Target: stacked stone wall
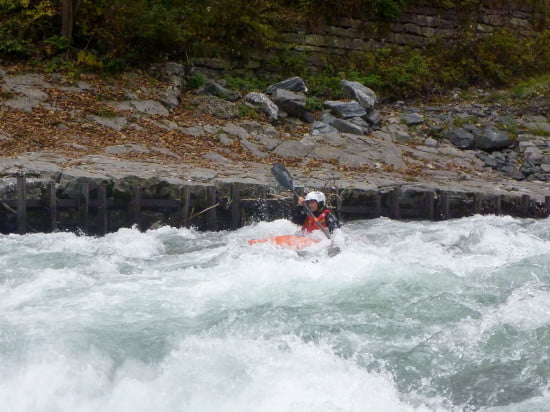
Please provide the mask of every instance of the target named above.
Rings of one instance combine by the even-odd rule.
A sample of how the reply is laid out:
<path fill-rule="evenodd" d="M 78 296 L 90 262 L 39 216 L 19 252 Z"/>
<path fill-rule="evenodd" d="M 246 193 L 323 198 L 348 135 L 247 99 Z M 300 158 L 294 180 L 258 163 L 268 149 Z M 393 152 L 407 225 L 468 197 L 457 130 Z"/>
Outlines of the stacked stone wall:
<path fill-rule="evenodd" d="M 545 26 L 542 22 L 547 21 L 547 14 L 526 2 L 500 1 L 485 1 L 478 10 L 459 10 L 438 6 L 429 1 L 420 0 L 416 2 L 391 22 L 384 23 L 366 20 L 358 16 L 354 18 L 342 18 L 332 24 L 318 24 L 315 28 L 299 27 L 283 33 L 283 48 L 297 54 L 305 54 L 310 64 L 322 66 L 327 55 L 343 56 L 353 52 L 372 50 L 383 47 L 394 46 L 412 47 L 422 49 L 436 42 L 450 42 L 457 39 L 467 30 L 478 35 L 488 35 L 502 28 L 506 28 L 526 38 L 533 36 Z M 274 57 L 282 49 L 272 50 L 268 58 Z"/>

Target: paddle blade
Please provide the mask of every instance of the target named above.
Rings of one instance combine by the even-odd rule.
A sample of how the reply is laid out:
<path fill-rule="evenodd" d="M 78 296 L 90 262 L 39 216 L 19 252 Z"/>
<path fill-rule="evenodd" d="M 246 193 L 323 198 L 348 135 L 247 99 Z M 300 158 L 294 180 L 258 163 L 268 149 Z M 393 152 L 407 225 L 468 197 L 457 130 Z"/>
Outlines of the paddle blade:
<path fill-rule="evenodd" d="M 294 191 L 294 188 L 292 178 L 290 174 L 285 167 L 281 164 L 277 163 L 271 168 L 271 172 L 274 177 L 281 186 L 289 190 Z"/>

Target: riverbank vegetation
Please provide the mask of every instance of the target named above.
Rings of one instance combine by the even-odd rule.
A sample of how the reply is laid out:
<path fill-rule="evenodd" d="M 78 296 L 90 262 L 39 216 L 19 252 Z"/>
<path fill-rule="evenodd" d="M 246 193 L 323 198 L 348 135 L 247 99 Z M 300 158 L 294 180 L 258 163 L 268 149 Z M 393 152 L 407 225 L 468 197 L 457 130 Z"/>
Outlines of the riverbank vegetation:
<path fill-rule="evenodd" d="M 0 56 L 4 62 L 17 61 L 38 62 L 39 67 L 51 72 L 60 70 L 77 75 L 82 71 L 113 73 L 157 60 L 168 59 L 187 61 L 194 57 L 225 57 L 246 60 L 248 50 L 263 50 L 279 46 L 279 27 L 303 24 L 316 24 L 321 20 L 327 21 L 336 16 L 360 16 L 384 23 L 395 18 L 407 7 L 414 4 L 413 0 L 119 0 L 0 0 Z M 305 56 L 283 52 L 265 64 L 265 77 L 300 75 L 307 79 L 312 95 L 338 97 L 338 82 L 343 77 L 359 81 L 387 96 L 398 98 L 412 97 L 476 85 L 487 87 L 511 86 L 519 81 L 546 74 L 550 65 L 550 29 L 540 29 L 535 37 L 525 38 L 504 28 L 480 39 L 465 23 L 463 33 L 452 44 L 437 43 L 423 50 L 386 47 L 376 50 L 351 53 L 345 58 L 327 58 L 324 70 L 312 72 Z M 465 15 L 479 8 L 483 0 L 436 0 L 443 7 L 459 9 Z M 550 14 L 548 3 L 540 0 L 528 0 L 529 4 L 539 11 L 545 20 Z"/>

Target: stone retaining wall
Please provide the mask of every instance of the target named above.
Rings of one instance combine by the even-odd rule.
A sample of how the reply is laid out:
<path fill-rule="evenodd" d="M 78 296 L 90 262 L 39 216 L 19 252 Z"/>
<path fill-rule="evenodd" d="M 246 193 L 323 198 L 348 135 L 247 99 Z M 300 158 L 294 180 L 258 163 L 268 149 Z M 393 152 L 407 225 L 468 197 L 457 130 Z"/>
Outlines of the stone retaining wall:
<path fill-rule="evenodd" d="M 256 221 L 270 221 L 276 219 L 289 218 L 296 201 L 289 193 L 279 193 L 277 188 L 254 184 L 190 185 L 171 184 L 166 181 L 134 178 L 118 180 L 75 179 L 62 184 L 42 179 L 26 179 L 22 174 L 14 178 L 3 179 L 3 188 L 0 192 L 0 233 L 15 233 L 69 231 L 93 235 L 101 235 L 134 225 L 143 230 L 164 225 L 176 227 L 194 227 L 200 230 L 229 230 L 238 228 Z M 408 220 L 442 220 L 482 214 L 506 215 L 529 218 L 539 218 L 548 217 L 550 213 L 550 196 L 537 200 L 528 195 L 502 195 L 443 190 L 397 184 L 376 190 L 346 189 L 327 194 L 330 206 L 334 208 L 342 221 L 383 217 Z"/>
<path fill-rule="evenodd" d="M 311 64 L 322 66 L 327 55 L 346 55 L 352 52 L 364 51 L 390 46 L 404 46 L 418 48 L 423 48 L 437 41 L 449 42 L 459 37 L 465 28 L 479 35 L 489 34 L 501 28 L 506 28 L 525 37 L 533 36 L 545 26 L 544 22 L 548 20 L 548 15 L 526 2 L 517 1 L 485 1 L 479 10 L 467 11 L 447 8 L 436 5 L 429 1 L 416 1 L 397 18 L 387 23 L 374 22 L 358 18 L 342 18 L 331 24 L 321 24 L 314 28 L 301 27 L 283 33 L 283 48 L 298 54 L 305 54 Z M 267 57 L 258 55 L 256 64 Z M 268 58 L 274 57 L 281 49 L 274 51 Z"/>

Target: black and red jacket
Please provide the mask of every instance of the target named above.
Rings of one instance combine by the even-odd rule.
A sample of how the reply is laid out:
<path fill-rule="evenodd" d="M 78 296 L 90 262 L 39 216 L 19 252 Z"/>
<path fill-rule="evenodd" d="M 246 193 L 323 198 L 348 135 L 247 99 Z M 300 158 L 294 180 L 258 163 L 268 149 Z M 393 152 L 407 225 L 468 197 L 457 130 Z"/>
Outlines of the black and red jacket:
<path fill-rule="evenodd" d="M 318 222 L 324 227 L 328 228 L 331 233 L 336 228 L 340 227 L 339 221 L 333 213 L 331 209 L 325 207 L 313 213 L 314 218 L 306 211 L 305 207 L 301 206 L 294 211 L 291 221 L 296 224 L 302 225 L 302 231 L 312 232 L 314 230 L 320 230 Z"/>

